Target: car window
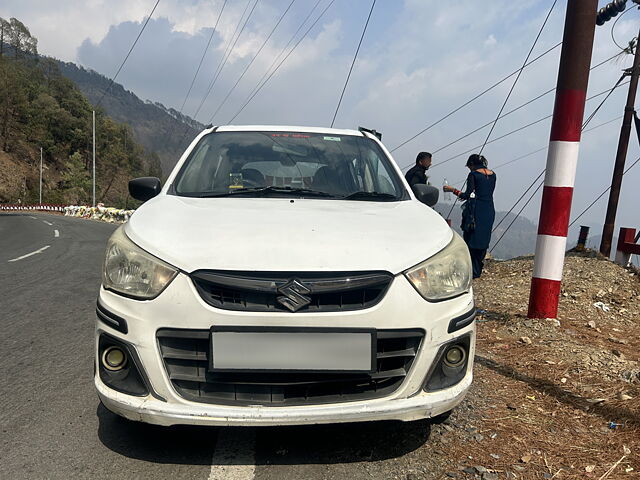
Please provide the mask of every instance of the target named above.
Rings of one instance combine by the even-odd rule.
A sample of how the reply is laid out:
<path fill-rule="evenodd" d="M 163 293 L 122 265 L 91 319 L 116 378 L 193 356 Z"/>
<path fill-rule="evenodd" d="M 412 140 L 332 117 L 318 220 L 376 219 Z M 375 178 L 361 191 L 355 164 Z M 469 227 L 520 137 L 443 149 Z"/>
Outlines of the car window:
<path fill-rule="evenodd" d="M 342 198 L 358 192 L 380 193 L 387 194 L 387 200 L 407 198 L 406 193 L 390 161 L 376 142 L 363 136 L 347 135 L 340 136 L 295 132 L 214 132 L 203 137 L 190 154 L 179 172 L 173 185 L 173 192 L 179 195 L 192 196 L 222 195 L 261 189 L 272 191 L 303 189 L 325 194 L 326 198 Z"/>

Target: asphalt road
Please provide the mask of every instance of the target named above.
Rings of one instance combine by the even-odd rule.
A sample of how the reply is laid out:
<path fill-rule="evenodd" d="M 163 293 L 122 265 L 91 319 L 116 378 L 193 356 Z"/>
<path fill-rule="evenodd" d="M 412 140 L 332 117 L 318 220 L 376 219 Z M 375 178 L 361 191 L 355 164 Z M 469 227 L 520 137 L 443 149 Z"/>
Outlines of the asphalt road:
<path fill-rule="evenodd" d="M 100 282 L 101 262 L 106 240 L 116 226 L 93 221 L 38 213 L 0 214 L 0 420 L 2 446 L 0 450 L 0 479 L 65 479 L 72 478 L 111 479 L 146 478 L 256 480 L 411 478 L 411 471 L 419 468 L 421 478 L 440 478 L 438 460 L 430 455 L 429 437 L 430 429 L 428 422 L 405 424 L 390 422 L 322 426 L 245 428 L 159 427 L 123 420 L 100 406 L 92 384 L 95 301 Z"/>

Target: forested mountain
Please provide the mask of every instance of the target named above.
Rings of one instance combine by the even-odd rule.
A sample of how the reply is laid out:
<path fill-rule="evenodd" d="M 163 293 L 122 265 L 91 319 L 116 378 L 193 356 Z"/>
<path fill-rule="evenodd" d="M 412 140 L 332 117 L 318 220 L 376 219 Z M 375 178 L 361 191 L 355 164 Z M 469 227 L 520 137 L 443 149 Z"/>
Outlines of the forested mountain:
<path fill-rule="evenodd" d="M 37 55 L 37 42 L 25 25 L 13 18 L 8 21 L 0 18 L 0 155 L 0 202 L 37 202 L 39 194 L 40 147 L 43 153 L 43 203 L 91 203 L 92 119 L 93 107 L 76 86 L 61 74 L 56 61 Z M 127 181 L 132 177 L 143 175 L 160 175 L 159 159 L 133 140 L 133 130 L 128 126 L 114 121 L 99 109 L 96 114 L 96 201 L 116 205 L 131 204 L 127 191 Z"/>
<path fill-rule="evenodd" d="M 131 128 L 135 139 L 143 145 L 147 151 L 154 152 L 159 156 L 164 174 L 168 175 L 188 144 L 205 126 L 187 116 L 156 102 L 144 101 L 118 83 L 114 83 L 109 87 L 110 80 L 97 72 L 80 67 L 73 63 L 57 61 L 58 66 L 62 74 L 74 82 L 92 104 L 96 104 L 102 98 L 101 106 L 110 117 L 119 122 L 127 123 Z M 105 90 L 107 94 L 102 97 Z"/>

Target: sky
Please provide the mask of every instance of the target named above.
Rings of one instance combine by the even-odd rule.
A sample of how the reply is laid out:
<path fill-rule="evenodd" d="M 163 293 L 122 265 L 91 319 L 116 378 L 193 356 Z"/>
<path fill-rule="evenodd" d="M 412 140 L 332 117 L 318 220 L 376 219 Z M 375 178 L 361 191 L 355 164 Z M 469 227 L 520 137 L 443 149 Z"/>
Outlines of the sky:
<path fill-rule="evenodd" d="M 456 2 L 425 0 L 377 0 L 334 126 L 343 128 L 370 127 L 382 132 L 385 145 L 391 150 L 516 69 L 520 68 L 552 4 L 553 0 L 460 0 Z M 182 113 L 193 116 L 204 99 L 196 118 L 203 123 L 226 124 L 233 118 L 255 86 L 319 0 L 295 0 L 265 46 L 225 103 L 221 104 L 292 0 L 259 0 L 208 95 L 204 96 L 229 47 L 244 12 L 251 11 L 255 0 L 227 0 L 216 31 L 211 35 L 225 0 L 162 0 L 116 81 L 140 97 L 180 110 L 210 36 L 211 44 Z M 233 123 L 329 126 L 371 6 L 371 0 L 336 0 Z M 155 0 L 2 0 L 0 16 L 20 18 L 39 40 L 39 52 L 113 76 L 153 7 Z M 553 91 L 498 121 L 483 152 L 499 178 L 495 198 L 497 210 L 508 210 L 545 167 L 550 118 L 502 139 L 498 138 L 552 113 Z M 489 126 L 467 136 L 468 132 L 494 120 L 516 77 L 512 77 L 488 93 L 392 153 L 400 167 L 413 165 L 417 151 L 435 151 L 430 175 L 432 184 L 439 186 L 445 181 L 460 187 L 466 176 L 465 161 L 471 150 L 476 151 L 487 137 Z M 572 219 L 610 184 L 627 87 L 617 88 L 594 117 L 582 138 L 572 211 Z M 505 113 L 555 87 L 560 51 L 557 47 L 524 70 L 505 108 Z M 625 175 L 616 227 L 640 227 L 637 186 L 640 182 L 640 164 Z M 609 90 L 633 59 L 628 55 L 604 63 L 590 72 L 588 97 Z M 566 3 L 558 0 L 532 54 L 533 59 L 561 41 Z M 612 38 L 613 20 L 596 29 L 592 66 L 620 52 Z M 613 36 L 623 47 L 635 35 L 640 24 L 640 12 L 633 8 L 614 25 Z M 575 243 L 579 224 L 592 226 L 592 235 L 599 235 L 606 208 L 607 194 L 570 230 L 568 243 Z M 331 0 L 322 0 L 288 48 L 294 45 Z M 537 223 L 541 199 L 540 190 L 522 214 Z M 636 134 L 632 133 L 627 160 L 627 167 L 640 156 Z M 600 96 L 586 103 L 585 119 L 604 97 Z M 500 165 L 539 149 L 543 150 L 501 167 Z"/>

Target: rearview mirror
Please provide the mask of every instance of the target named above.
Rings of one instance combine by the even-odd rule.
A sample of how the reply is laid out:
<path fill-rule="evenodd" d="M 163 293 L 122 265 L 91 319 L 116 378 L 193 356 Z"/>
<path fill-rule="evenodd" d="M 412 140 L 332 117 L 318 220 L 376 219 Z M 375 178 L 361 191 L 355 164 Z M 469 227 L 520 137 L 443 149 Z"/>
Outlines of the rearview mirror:
<path fill-rule="evenodd" d="M 129 192 L 132 197 L 136 199 L 144 202 L 158 195 L 161 190 L 161 183 L 159 179 L 155 177 L 141 177 L 129 181 L 128 186 Z"/>
<path fill-rule="evenodd" d="M 431 207 L 437 204 L 439 197 L 439 189 L 435 187 L 430 185 L 420 184 L 415 184 L 412 188 L 415 195 L 419 201 Z"/>

